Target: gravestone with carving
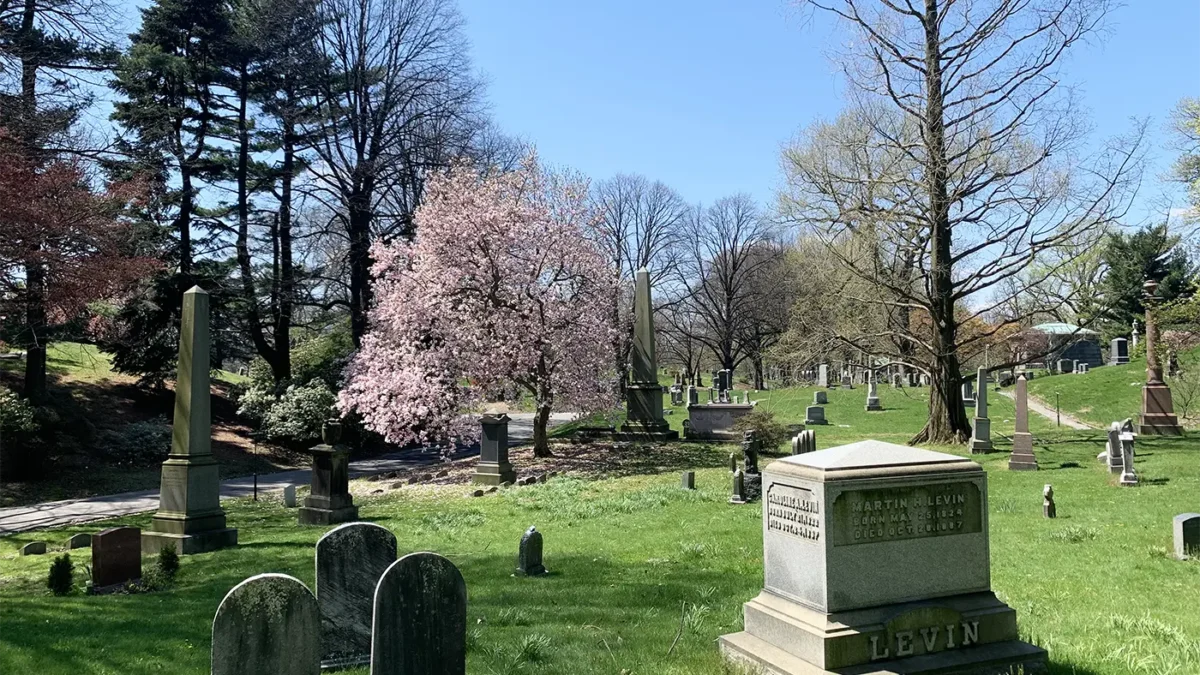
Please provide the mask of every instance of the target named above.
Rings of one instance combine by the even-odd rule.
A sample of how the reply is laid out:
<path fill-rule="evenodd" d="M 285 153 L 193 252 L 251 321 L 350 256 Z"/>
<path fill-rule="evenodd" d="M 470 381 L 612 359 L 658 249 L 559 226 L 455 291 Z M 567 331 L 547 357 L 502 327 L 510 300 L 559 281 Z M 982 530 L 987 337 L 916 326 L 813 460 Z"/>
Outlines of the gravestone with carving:
<path fill-rule="evenodd" d="M 322 663 L 328 667 L 344 667 L 368 663 L 371 644 L 371 624 L 375 589 L 384 572 L 397 558 L 397 539 L 391 531 L 374 523 L 354 522 L 341 525 L 329 531 L 318 540 L 315 552 L 317 601 L 321 619 Z"/>
<path fill-rule="evenodd" d="M 467 592 L 463 576 L 448 559 L 434 553 L 420 552 L 404 556 L 391 565 L 381 579 L 375 595 L 372 649 L 370 675 L 466 675 L 466 661 Z"/>
<path fill-rule="evenodd" d="M 776 460 L 764 470 L 764 591 L 744 605 L 744 631 L 720 637 L 720 648 L 726 656 L 775 675 L 816 675 L 822 673 L 998 673 L 1023 667 L 1028 674 L 1045 668 L 1046 651 L 1020 640 L 1015 613 L 991 591 L 986 473 L 981 466 L 963 457 L 870 440 Z"/>
<path fill-rule="evenodd" d="M 92 580 L 94 588 L 99 588 L 121 584 L 141 578 L 142 537 L 140 529 L 132 527 L 118 527 L 104 530 L 94 535 L 91 540 L 92 566 Z"/>
<path fill-rule="evenodd" d="M 230 590 L 219 606 L 212 625 L 212 656 L 211 675 L 318 675 L 320 671 L 320 640 L 317 602 L 306 586 L 294 577 L 282 574 L 260 574 L 244 581 Z"/>

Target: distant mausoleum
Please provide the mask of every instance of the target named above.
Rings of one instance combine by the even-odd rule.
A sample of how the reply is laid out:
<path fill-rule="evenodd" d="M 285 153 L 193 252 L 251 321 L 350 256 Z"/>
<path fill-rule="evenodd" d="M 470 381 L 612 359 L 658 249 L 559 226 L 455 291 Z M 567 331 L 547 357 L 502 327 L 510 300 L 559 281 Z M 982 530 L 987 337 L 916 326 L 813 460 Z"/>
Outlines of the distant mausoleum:
<path fill-rule="evenodd" d="M 1029 329 L 1046 336 L 1049 343 L 1050 351 L 1043 361 L 1047 363 L 1054 363 L 1060 360 L 1068 360 L 1087 364 L 1089 368 L 1104 365 L 1099 333 L 1067 323 L 1054 322 L 1036 325 Z"/>

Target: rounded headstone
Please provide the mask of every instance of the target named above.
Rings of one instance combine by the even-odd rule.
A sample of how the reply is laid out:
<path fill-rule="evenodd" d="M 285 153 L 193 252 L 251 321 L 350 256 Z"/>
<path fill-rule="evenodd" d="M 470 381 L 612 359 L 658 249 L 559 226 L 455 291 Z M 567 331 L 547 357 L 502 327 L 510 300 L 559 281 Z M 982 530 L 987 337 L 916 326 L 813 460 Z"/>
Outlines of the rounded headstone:
<path fill-rule="evenodd" d="M 374 523 L 355 522 L 341 525 L 329 531 L 317 542 L 315 555 L 317 599 L 321 622 L 323 660 L 331 662 L 363 663 L 369 659 L 371 640 L 371 625 L 375 589 L 381 576 L 397 558 L 397 539 L 391 531 Z"/>
<path fill-rule="evenodd" d="M 262 574 L 247 579 L 233 588 L 221 602 L 213 622 L 211 675 L 318 675 L 320 671 L 320 650 L 319 617 L 316 599 L 303 583 L 291 576 L 280 574 Z"/>
<path fill-rule="evenodd" d="M 466 671 L 466 586 L 461 574 L 451 561 L 435 553 L 422 552 L 405 555 L 390 566 L 381 579 L 375 593 L 370 673 L 374 675 L 464 675 Z"/>

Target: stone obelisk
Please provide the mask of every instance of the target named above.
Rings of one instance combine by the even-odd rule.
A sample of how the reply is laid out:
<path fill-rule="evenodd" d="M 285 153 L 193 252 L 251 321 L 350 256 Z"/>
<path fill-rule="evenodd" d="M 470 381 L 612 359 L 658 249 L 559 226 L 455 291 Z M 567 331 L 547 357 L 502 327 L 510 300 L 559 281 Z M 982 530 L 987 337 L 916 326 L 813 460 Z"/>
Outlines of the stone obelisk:
<path fill-rule="evenodd" d="M 1157 354 L 1157 343 L 1158 333 L 1157 322 L 1153 309 L 1156 300 L 1157 282 L 1149 279 L 1144 285 L 1145 327 L 1147 380 L 1142 390 L 1142 403 L 1138 429 L 1138 434 L 1183 436 L 1183 430 L 1173 409 L 1172 393 L 1163 378 L 1163 369 Z"/>
<path fill-rule="evenodd" d="M 627 418 L 621 429 L 622 433 L 629 434 L 648 440 L 670 440 L 678 438 L 678 433 L 672 430 L 664 419 L 662 409 L 662 386 L 658 383 L 654 324 L 649 271 L 643 267 L 635 273 L 634 332 L 631 354 L 631 382 L 626 386 L 627 406 Z"/>
<path fill-rule="evenodd" d="M 990 436 L 990 421 L 987 408 L 987 368 L 980 367 L 977 371 L 977 383 L 978 391 L 976 397 L 975 415 L 970 450 L 972 454 L 980 454 L 990 452 L 993 448 Z"/>
<path fill-rule="evenodd" d="M 1028 428 L 1028 406 L 1027 383 L 1023 372 L 1018 377 L 1015 387 L 1015 421 L 1012 452 L 1009 461 L 1009 470 L 1038 470 L 1038 464 L 1033 452 L 1032 437 Z M 984 394 L 985 389 L 981 388 L 980 394 Z"/>
<path fill-rule="evenodd" d="M 159 509 L 153 519 L 149 530 L 142 533 L 143 554 L 156 554 L 164 546 L 172 546 L 180 554 L 199 553 L 237 544 L 237 530 L 226 526 L 225 513 L 220 505 L 218 465 L 211 452 L 209 296 L 197 286 L 184 293 L 179 343 L 179 354 L 171 451 L 162 467 Z"/>

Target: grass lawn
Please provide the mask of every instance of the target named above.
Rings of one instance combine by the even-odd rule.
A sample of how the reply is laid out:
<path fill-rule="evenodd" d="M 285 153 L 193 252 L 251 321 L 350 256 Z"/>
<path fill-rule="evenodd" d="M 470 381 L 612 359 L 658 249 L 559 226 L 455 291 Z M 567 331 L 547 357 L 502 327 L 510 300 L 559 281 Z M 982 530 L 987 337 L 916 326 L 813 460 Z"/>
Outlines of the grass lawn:
<path fill-rule="evenodd" d="M 741 628 L 741 604 L 755 595 L 762 585 L 761 505 L 729 506 L 727 471 L 720 467 L 731 446 L 684 445 L 680 468 L 700 467 L 696 493 L 679 490 L 676 471 L 587 481 L 568 476 L 479 498 L 468 498 L 460 486 L 435 495 L 406 487 L 386 497 L 359 499 L 363 517 L 393 530 L 403 553 L 430 549 L 450 557 L 465 574 L 469 598 L 469 673 L 725 673 L 714 638 Z M 1022 633 L 1050 650 L 1055 674 L 1200 673 L 1200 563 L 1170 560 L 1170 519 L 1177 513 L 1200 510 L 1200 453 L 1192 440 L 1138 439 L 1138 469 L 1143 485 L 1119 489 L 1094 457 L 1104 445 L 1100 433 L 1057 430 L 1041 417 L 1031 419 L 1042 472 L 1016 473 L 1005 470 L 1007 443 L 1000 435 L 1011 430 L 1012 402 L 996 396 L 991 415 L 998 452 L 980 459 L 988 470 L 993 588 L 1017 610 Z M 226 592 L 245 577 L 262 572 L 284 572 L 314 584 L 313 545 L 325 529 L 297 527 L 294 512 L 273 503 L 240 500 L 225 503 L 242 544 L 236 549 L 186 557 L 177 584 L 167 591 L 129 596 L 50 596 L 43 584 L 52 556 L 18 558 L 19 546 L 40 538 L 59 548 L 74 532 L 98 530 L 102 524 L 0 538 L 0 673 L 73 674 L 208 673 L 212 614 Z M 818 448 L 867 437 L 902 442 L 922 426 L 926 390 L 879 388 L 885 412 L 865 413 L 865 388 L 829 391 L 828 426 L 817 430 Z M 512 577 L 519 536 L 531 523 L 545 534 L 547 578 Z M 759 394 L 788 423 L 812 398 L 811 388 Z M 1041 518 L 1042 484 L 1054 484 L 1059 519 Z M 145 526 L 149 516 L 122 519 L 122 523 Z M 79 569 L 87 561 L 87 549 L 74 558 Z M 676 427 L 682 419 L 678 408 L 669 418 Z M 885 576 L 862 583 L 888 583 Z"/>
<path fill-rule="evenodd" d="M 1055 375 L 1035 378 L 1028 385 L 1029 393 L 1053 409 L 1057 401 L 1063 412 L 1097 428 L 1106 428 L 1113 422 L 1136 417 L 1141 407 L 1142 387 L 1146 380 L 1145 358 L 1133 360 L 1129 364 L 1097 367 L 1083 374 Z M 1168 384 L 1172 386 L 1176 412 L 1182 416 L 1186 408 L 1186 384 L 1168 379 Z M 1200 350 L 1195 350 L 1181 357 L 1181 364 L 1195 368 L 1200 364 Z M 1195 428 L 1198 421 L 1196 415 L 1200 400 L 1192 405 L 1191 418 L 1184 420 L 1189 428 Z"/>

